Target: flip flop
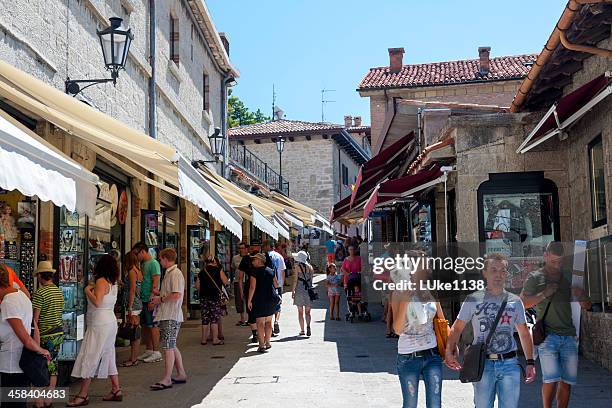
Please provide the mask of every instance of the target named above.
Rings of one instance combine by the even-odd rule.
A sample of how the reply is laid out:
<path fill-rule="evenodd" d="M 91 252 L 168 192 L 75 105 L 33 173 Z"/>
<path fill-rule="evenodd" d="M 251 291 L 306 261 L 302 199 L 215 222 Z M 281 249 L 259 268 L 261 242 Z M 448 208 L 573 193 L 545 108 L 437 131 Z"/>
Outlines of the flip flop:
<path fill-rule="evenodd" d="M 203 345 L 207 345 L 207 342 L 202 342 L 199 344 Z"/>
<path fill-rule="evenodd" d="M 155 391 L 157 391 L 169 389 L 173 387 L 172 385 L 167 385 L 160 383 L 156 383 L 150 386 L 150 390 Z"/>
<path fill-rule="evenodd" d="M 172 383 L 175 384 L 183 384 L 187 383 L 187 380 L 181 380 L 175 379 L 171 379 Z"/>
<path fill-rule="evenodd" d="M 215 346 L 224 345 L 224 341 L 222 340 L 221 339 L 218 343 L 214 343 L 213 341 L 212 345 Z"/>
<path fill-rule="evenodd" d="M 138 365 L 139 363 L 139 361 L 137 360 L 131 361 L 133 360 L 128 360 L 123 362 L 122 362 L 120 366 L 123 367 L 133 367 Z"/>

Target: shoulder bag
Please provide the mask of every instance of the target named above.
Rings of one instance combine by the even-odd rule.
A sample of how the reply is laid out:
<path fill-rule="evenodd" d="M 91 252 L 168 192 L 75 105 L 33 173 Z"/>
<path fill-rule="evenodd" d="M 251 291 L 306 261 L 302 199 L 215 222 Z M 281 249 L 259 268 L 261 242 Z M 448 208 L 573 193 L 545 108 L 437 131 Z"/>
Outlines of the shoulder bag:
<path fill-rule="evenodd" d="M 308 293 L 311 303 L 319 298 L 318 294 L 312 286 L 312 284 L 311 279 L 305 279 L 306 273 L 303 268 L 304 268 L 303 265 L 299 265 L 301 272 L 304 277 L 302 278 L 297 277 L 299 281 L 302 281 Z"/>
<path fill-rule="evenodd" d="M 437 345 L 439 353 L 444 361 L 445 356 L 448 337 L 449 327 L 448 320 L 446 320 L 444 314 L 436 311 L 436 315 L 433 320 L 434 330 L 436 338 Z"/>
<path fill-rule="evenodd" d="M 32 385 L 35 387 L 48 387 L 50 383 L 50 374 L 48 368 L 48 361 L 44 356 L 34 351 L 27 349 L 24 345 L 19 362 L 19 366 Z"/>
<path fill-rule="evenodd" d="M 207 270 L 206 268 L 202 268 L 207 275 L 210 280 L 219 292 L 219 298 L 220 302 L 222 305 L 226 305 L 229 301 L 229 297 L 226 290 L 225 291 L 225 286 L 220 288 L 216 282 Z"/>
<path fill-rule="evenodd" d="M 464 362 L 459 374 L 459 378 L 462 383 L 477 382 L 481 380 L 484 369 L 487 349 L 503 312 L 507 304 L 507 295 L 505 295 L 502 303 L 499 309 L 494 322 L 484 343 L 474 344 L 468 346 L 465 351 L 464 356 Z"/>
<path fill-rule="evenodd" d="M 538 320 L 532 328 L 533 343 L 535 346 L 539 345 L 545 341 L 546 335 L 545 329 L 545 325 L 544 321 L 549 309 L 552 302 L 552 299 L 549 301 L 542 318 Z"/>

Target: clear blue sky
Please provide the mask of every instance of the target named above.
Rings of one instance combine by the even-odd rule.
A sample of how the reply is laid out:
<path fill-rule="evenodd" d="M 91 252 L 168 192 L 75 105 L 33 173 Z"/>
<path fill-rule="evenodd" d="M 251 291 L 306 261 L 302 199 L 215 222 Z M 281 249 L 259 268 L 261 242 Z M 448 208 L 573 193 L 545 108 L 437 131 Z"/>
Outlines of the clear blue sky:
<path fill-rule="evenodd" d="M 319 122 L 321 118 L 321 89 L 336 89 L 326 97 L 337 102 L 326 104 L 325 120 L 342 124 L 344 115 L 361 115 L 369 125 L 369 110 L 368 99 L 360 97 L 355 89 L 370 67 L 388 65 L 388 47 L 405 47 L 404 64 L 476 58 L 478 46 L 492 46 L 491 57 L 540 52 L 565 6 L 567 0 L 522 0 L 508 1 L 462 0 L 247 0 L 206 0 L 217 29 L 228 34 L 230 41 L 231 60 L 241 73 L 234 91 L 251 110 L 261 109 L 271 116 L 272 84 L 276 87 L 277 103 L 285 112 L 286 118 Z"/>

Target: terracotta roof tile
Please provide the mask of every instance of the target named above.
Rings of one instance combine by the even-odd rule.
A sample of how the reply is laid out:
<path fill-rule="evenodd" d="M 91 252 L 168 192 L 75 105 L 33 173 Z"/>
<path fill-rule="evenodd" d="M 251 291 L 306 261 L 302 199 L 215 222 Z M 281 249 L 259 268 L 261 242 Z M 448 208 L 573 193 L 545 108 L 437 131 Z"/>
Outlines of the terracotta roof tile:
<path fill-rule="evenodd" d="M 537 58 L 537 54 L 498 57 L 490 59 L 490 72 L 482 77 L 479 72 L 479 59 L 439 62 L 410 65 L 404 65 L 400 73 L 392 74 L 388 66 L 384 67 L 371 68 L 359 85 L 358 90 L 404 87 L 420 87 L 427 86 L 460 84 L 473 82 L 496 81 L 524 78 Z"/>
<path fill-rule="evenodd" d="M 344 128 L 342 125 L 327 123 L 318 123 L 283 119 L 236 127 L 229 129 L 229 137 L 245 137 L 257 135 L 270 135 L 281 134 L 304 133 L 314 133 L 321 132 L 338 131 Z"/>

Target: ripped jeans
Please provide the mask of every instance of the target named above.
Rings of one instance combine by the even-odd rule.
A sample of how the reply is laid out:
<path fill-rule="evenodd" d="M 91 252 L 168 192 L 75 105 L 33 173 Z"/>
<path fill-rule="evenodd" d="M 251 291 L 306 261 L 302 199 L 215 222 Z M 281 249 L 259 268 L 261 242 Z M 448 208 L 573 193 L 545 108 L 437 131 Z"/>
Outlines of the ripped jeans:
<path fill-rule="evenodd" d="M 397 370 L 401 386 L 403 401 L 402 408 L 416 408 L 418 401 L 418 393 L 419 381 L 422 375 L 425 384 L 426 400 L 426 408 L 441 408 L 442 375 L 442 360 L 440 356 L 436 354 L 420 357 L 415 357 L 410 354 L 398 354 L 397 365 Z"/>

